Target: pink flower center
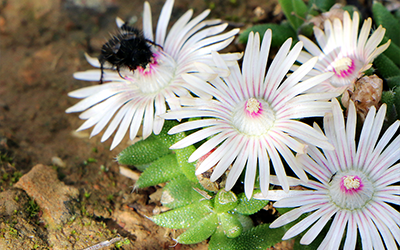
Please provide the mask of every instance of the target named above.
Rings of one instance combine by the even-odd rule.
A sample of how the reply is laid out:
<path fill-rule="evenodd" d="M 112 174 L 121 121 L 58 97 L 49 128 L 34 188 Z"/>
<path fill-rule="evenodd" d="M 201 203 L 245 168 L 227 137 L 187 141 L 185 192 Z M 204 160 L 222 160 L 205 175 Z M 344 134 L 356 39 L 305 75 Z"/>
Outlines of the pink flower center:
<path fill-rule="evenodd" d="M 252 117 L 257 117 L 260 115 L 261 115 L 263 109 L 262 108 L 262 104 L 258 100 L 254 98 L 251 98 L 246 101 L 245 108 L 247 114 Z"/>
<path fill-rule="evenodd" d="M 355 175 L 349 175 L 341 177 L 340 183 L 340 187 L 341 191 L 347 194 L 353 194 L 358 192 L 362 190 L 364 185 L 363 184 L 361 178 Z"/>
<path fill-rule="evenodd" d="M 353 73 L 355 69 L 355 65 L 354 61 L 350 58 L 349 57 L 345 57 L 343 58 L 342 58 L 333 62 L 332 67 L 333 65 L 333 71 L 335 72 L 336 76 L 340 78 L 344 78 L 347 77 Z"/>
<path fill-rule="evenodd" d="M 246 100 L 240 101 L 237 105 L 232 111 L 231 118 L 232 125 L 241 133 L 247 136 L 258 136 L 266 134 L 273 127 L 275 123 L 276 118 L 276 114 L 274 110 L 270 107 L 268 103 L 261 98 L 259 99 L 253 97 Z"/>

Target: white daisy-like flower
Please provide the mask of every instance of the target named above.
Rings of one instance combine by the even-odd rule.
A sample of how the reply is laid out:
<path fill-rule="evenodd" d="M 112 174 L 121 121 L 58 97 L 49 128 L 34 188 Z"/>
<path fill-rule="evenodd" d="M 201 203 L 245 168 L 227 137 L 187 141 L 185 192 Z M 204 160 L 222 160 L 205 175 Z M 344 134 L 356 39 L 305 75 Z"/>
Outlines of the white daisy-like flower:
<path fill-rule="evenodd" d="M 189 157 L 189 163 L 197 160 L 216 148 L 198 167 L 195 174 L 201 174 L 217 164 L 210 180 L 215 181 L 233 164 L 227 179 L 226 190 L 230 190 L 238 179 L 242 171 L 246 166 L 245 185 L 245 192 L 247 197 L 251 197 L 253 191 L 258 165 L 261 189 L 264 194 L 268 192 L 270 171 L 270 160 L 279 179 L 285 190 L 289 189 L 284 166 L 281 159 L 282 156 L 297 176 L 306 181 L 307 177 L 302 168 L 297 165 L 293 152 L 304 153 L 306 146 L 297 139 L 328 149 L 332 149 L 326 138 L 319 132 L 297 119 L 322 116 L 331 109 L 328 100 L 338 94 L 331 93 L 303 94 L 308 89 L 331 77 L 333 73 L 326 73 L 301 81 L 306 74 L 314 67 L 317 58 L 312 59 L 304 64 L 292 74 L 286 78 L 287 72 L 296 60 L 302 48 L 302 42 L 297 43 L 290 51 L 292 40 L 288 39 L 281 47 L 266 74 L 266 68 L 271 39 L 271 30 L 265 33 L 260 49 L 260 41 L 259 34 L 250 33 L 241 70 L 236 62 L 233 66 L 226 66 L 222 57 L 217 53 L 213 53 L 213 57 L 219 68 L 229 69 L 231 73 L 228 77 L 220 77 L 207 82 L 193 74 L 182 76 L 190 85 L 197 86 L 213 96 L 212 99 L 199 98 L 195 99 L 187 98 L 181 98 L 182 109 L 166 113 L 163 117 L 167 119 L 179 119 L 197 117 L 205 117 L 204 119 L 189 121 L 176 126 L 169 131 L 171 134 L 189 130 L 203 128 L 174 144 L 171 148 L 182 148 L 212 136 Z"/>
<path fill-rule="evenodd" d="M 376 112 L 375 106 L 370 109 L 363 126 L 358 144 L 355 142 L 357 116 L 354 104 L 351 102 L 348 112 L 346 126 L 339 103 L 334 99 L 332 112 L 326 115 L 324 119 L 324 129 L 330 143 L 336 147 L 334 151 L 321 151 L 312 145 L 307 149 L 309 156 L 306 154 L 299 156 L 299 163 L 303 165 L 304 169 L 314 177 L 316 181 L 309 180 L 308 183 L 293 180 L 292 185 L 302 185 L 313 190 L 299 190 L 289 191 L 286 198 L 280 200 L 273 205 L 277 207 L 297 207 L 282 215 L 270 225 L 274 228 L 279 227 L 295 220 L 305 213 L 312 212 L 308 216 L 289 229 L 284 236 L 283 240 L 289 239 L 310 228 L 301 239 L 300 243 L 307 245 L 313 241 L 329 221 L 333 218 L 330 228 L 318 249 L 339 249 L 345 231 L 346 237 L 344 244 L 344 249 L 352 250 L 356 248 L 357 230 L 361 235 L 362 249 L 398 249 L 395 240 L 400 245 L 400 214 L 391 204 L 400 206 L 400 164 L 394 164 L 400 160 L 400 136 L 392 139 L 399 127 L 400 121 L 397 121 L 388 128 L 378 142 L 378 138 L 385 118 L 386 108 L 385 104 Z"/>
<path fill-rule="evenodd" d="M 153 35 L 151 10 L 148 2 L 144 2 L 143 27 L 143 35 L 149 41 L 155 41 L 152 47 L 153 59 L 145 69 L 140 67 L 133 71 L 122 68 L 118 70 L 104 70 L 103 80 L 110 83 L 83 88 L 69 93 L 71 97 L 84 99 L 68 109 L 66 113 L 86 111 L 79 115 L 81 119 L 87 120 L 77 131 L 84 130 L 94 126 L 90 136 L 96 135 L 108 125 L 101 139 L 102 142 L 106 140 L 116 131 L 111 149 L 118 145 L 129 129 L 131 140 L 136 136 L 140 126 L 143 122 L 143 138 L 148 137 L 151 133 L 158 134 L 162 128 L 165 120 L 158 116 L 166 112 L 166 100 L 174 100 L 180 96 L 189 96 L 189 91 L 185 88 L 186 84 L 181 75 L 188 72 L 197 72 L 202 63 L 211 64 L 211 51 L 218 51 L 229 45 L 239 30 L 235 29 L 222 34 L 227 25 L 218 20 L 203 21 L 211 11 L 207 10 L 191 20 L 193 14 L 192 10 L 187 11 L 172 27 L 167 35 L 167 29 L 173 6 L 175 0 L 167 0 L 163 7 L 159 18 L 155 35 Z M 81 80 L 98 81 L 101 77 L 101 69 L 75 73 L 74 77 Z M 241 54 L 224 54 L 225 60 L 238 60 Z M 98 58 L 87 57 L 89 63 L 99 68 L 100 64 Z M 180 107 L 179 102 L 171 101 L 168 105 L 170 109 L 174 110 Z M 199 89 L 193 86 L 190 90 L 198 95 L 208 95 Z M 117 24 L 120 28 L 125 22 L 117 18 Z"/>
<path fill-rule="evenodd" d="M 385 29 L 380 25 L 368 39 L 372 23 L 371 17 L 365 20 L 360 32 L 358 34 L 359 24 L 359 13 L 353 12 L 353 19 L 351 19 L 349 13 L 345 12 L 343 16 L 343 23 L 339 18 L 334 19 L 333 23 L 329 20 L 324 21 L 324 32 L 318 27 L 314 26 L 314 34 L 319 46 L 315 44 L 308 38 L 300 35 L 299 38 L 304 43 L 304 47 L 308 52 L 303 51 L 298 58 L 299 62 L 304 63 L 313 57 L 318 56 L 318 61 L 313 70 L 308 73 L 307 77 L 311 77 L 324 72 L 335 72 L 334 76 L 311 90 L 311 92 L 320 92 L 333 91 L 342 93 L 348 88 L 352 90 L 353 85 L 358 78 L 362 76 L 363 72 L 370 68 L 374 59 L 389 47 L 390 41 L 378 47 L 384 37 Z M 295 65 L 292 69 L 294 70 L 299 67 Z"/>

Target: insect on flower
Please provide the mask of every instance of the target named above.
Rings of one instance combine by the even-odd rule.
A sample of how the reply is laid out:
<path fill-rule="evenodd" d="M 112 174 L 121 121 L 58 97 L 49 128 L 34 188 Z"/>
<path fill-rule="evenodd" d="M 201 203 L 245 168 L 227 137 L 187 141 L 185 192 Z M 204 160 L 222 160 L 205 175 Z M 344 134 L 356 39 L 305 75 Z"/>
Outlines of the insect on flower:
<path fill-rule="evenodd" d="M 145 69 L 148 64 L 153 61 L 154 56 L 150 46 L 156 46 L 161 47 L 150 40 L 145 38 L 141 31 L 124 23 L 119 29 L 120 33 L 114 36 L 106 43 L 102 46 L 101 53 L 98 59 L 101 66 L 101 73 L 100 84 L 103 84 L 104 64 L 108 63 L 115 67 L 121 78 L 125 78 L 119 73 L 121 68 L 125 67 L 132 71 L 136 70 L 139 66 Z"/>
<path fill-rule="evenodd" d="M 119 28 L 119 33 L 104 45 L 102 54 L 97 59 L 86 55 L 89 64 L 101 70 L 95 69 L 74 73 L 74 77 L 78 80 L 107 82 L 107 84 L 90 86 L 68 93 L 71 97 L 83 99 L 65 112 L 69 113 L 74 112 L 83 112 L 81 118 L 87 121 L 78 129 L 83 130 L 94 126 L 91 136 L 96 135 L 105 128 L 102 142 L 108 139 L 115 131 L 115 135 L 110 149 L 115 148 L 122 140 L 127 133 L 131 139 L 135 138 L 142 124 L 143 138 L 148 138 L 152 133 L 159 134 L 164 124 L 164 118 L 159 117 L 168 109 L 175 110 L 182 108 L 177 97 L 189 96 L 191 91 L 200 97 L 210 95 L 195 86 L 191 86 L 182 78 L 184 74 L 195 72 L 202 72 L 206 66 L 216 67 L 211 55 L 212 52 L 221 50 L 230 44 L 240 29 L 234 29 L 228 32 L 222 32 L 229 26 L 219 20 L 204 20 L 211 11 L 206 10 L 192 20 L 193 10 L 189 10 L 171 28 L 168 33 L 169 22 L 175 0 L 167 0 L 162 9 L 155 31 L 153 30 L 151 8 L 148 2 L 144 2 L 143 21 L 143 28 L 139 30 L 131 28 L 121 19 L 117 18 L 116 23 Z M 241 57 L 241 53 L 231 53 L 222 55 L 229 63 L 233 63 Z M 207 78 L 215 76 L 206 72 Z"/>

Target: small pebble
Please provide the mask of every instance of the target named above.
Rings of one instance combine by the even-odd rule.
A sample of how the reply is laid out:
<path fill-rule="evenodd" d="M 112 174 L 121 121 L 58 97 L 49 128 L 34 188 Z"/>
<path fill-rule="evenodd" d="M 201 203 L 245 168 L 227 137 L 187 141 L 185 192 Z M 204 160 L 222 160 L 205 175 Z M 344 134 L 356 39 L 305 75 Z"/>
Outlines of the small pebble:
<path fill-rule="evenodd" d="M 60 158 L 56 156 L 53 156 L 51 160 L 53 165 L 63 168 L 66 167 L 66 163 Z"/>
<path fill-rule="evenodd" d="M 131 170 L 128 168 L 121 166 L 120 167 L 120 174 L 133 180 L 136 181 L 139 179 L 140 175 L 140 173 L 135 172 Z"/>

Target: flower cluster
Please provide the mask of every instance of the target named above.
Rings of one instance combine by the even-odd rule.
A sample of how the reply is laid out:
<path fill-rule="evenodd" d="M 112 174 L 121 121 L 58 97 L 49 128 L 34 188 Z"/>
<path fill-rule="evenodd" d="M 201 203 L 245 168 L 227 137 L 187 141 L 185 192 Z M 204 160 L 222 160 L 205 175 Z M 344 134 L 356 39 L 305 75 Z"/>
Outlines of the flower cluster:
<path fill-rule="evenodd" d="M 244 193 L 249 200 L 252 196 L 255 185 L 262 190 L 258 197 L 271 199 L 270 183 L 281 186 L 284 198 L 275 203 L 275 207 L 298 207 L 278 218 L 270 227 L 279 227 L 295 220 L 304 213 L 313 212 L 285 233 L 284 240 L 293 237 L 311 226 L 310 230 L 302 237 L 301 244 L 310 244 L 333 216 L 334 218 L 328 234 L 320 245 L 320 249 L 338 249 L 345 231 L 346 235 L 345 249 L 354 249 L 359 231 L 364 248 L 384 249 L 383 243 L 390 249 L 396 249 L 396 242 L 400 244 L 400 213 L 387 203 L 400 205 L 400 186 L 393 185 L 400 180 L 400 165 L 394 165 L 400 158 L 400 136 L 390 142 L 400 124 L 398 120 L 378 139 L 386 112 L 386 106 L 382 106 L 377 113 L 373 106 L 367 115 L 358 145 L 356 141 L 356 113 L 354 104 L 350 102 L 346 125 L 340 105 L 335 97 L 339 96 L 347 89 L 352 89 L 356 80 L 372 65 L 372 60 L 389 47 L 390 41 L 379 46 L 386 31 L 380 25 L 368 39 L 371 28 L 371 19 L 366 20 L 359 33 L 359 14 L 354 12 L 352 20 L 348 12 L 343 13 L 343 19 L 325 20 L 323 29 L 313 27 L 318 46 L 304 36 L 299 36 L 300 42 L 293 45 L 290 38 L 284 42 L 267 68 L 272 34 L 268 29 L 261 40 L 258 33 L 250 32 L 241 67 L 237 61 L 241 58 L 241 53 L 223 54 L 217 53 L 231 43 L 239 30 L 235 29 L 222 33 L 228 25 L 216 20 L 205 21 L 208 10 L 191 20 L 193 11 L 189 10 L 167 31 L 174 1 L 167 0 L 161 12 L 155 35 L 152 28 L 150 4 L 144 3 L 143 25 L 143 35 L 151 50 L 152 57 L 148 64 L 134 69 L 120 67 L 114 68 L 112 64 L 102 64 L 98 59 L 87 56 L 89 63 L 101 69 L 75 73 L 75 78 L 88 81 L 103 80 L 108 83 L 84 88 L 68 93 L 72 97 L 83 99 L 66 112 L 83 112 L 79 118 L 87 120 L 78 130 L 83 130 L 94 126 L 91 137 L 106 129 L 100 141 L 106 141 L 115 132 L 111 149 L 117 146 L 128 131 L 131 139 L 135 138 L 141 126 L 143 138 L 160 133 L 166 119 L 184 121 L 170 130 L 169 135 L 194 130 L 190 135 L 172 145 L 170 149 L 179 149 L 196 144 L 196 148 L 187 161 L 192 162 L 203 159 L 196 170 L 196 175 L 212 169 L 211 181 L 215 181 L 229 170 L 225 188 L 230 191 L 244 171 Z M 324 132 L 316 125 L 312 127 L 300 119 L 324 116 Z M 301 191 L 289 190 L 291 185 L 302 185 L 313 190 Z M 116 23 L 121 29 L 125 24 L 118 18 Z M 299 179 L 287 175 L 286 170 L 293 172 Z"/>

